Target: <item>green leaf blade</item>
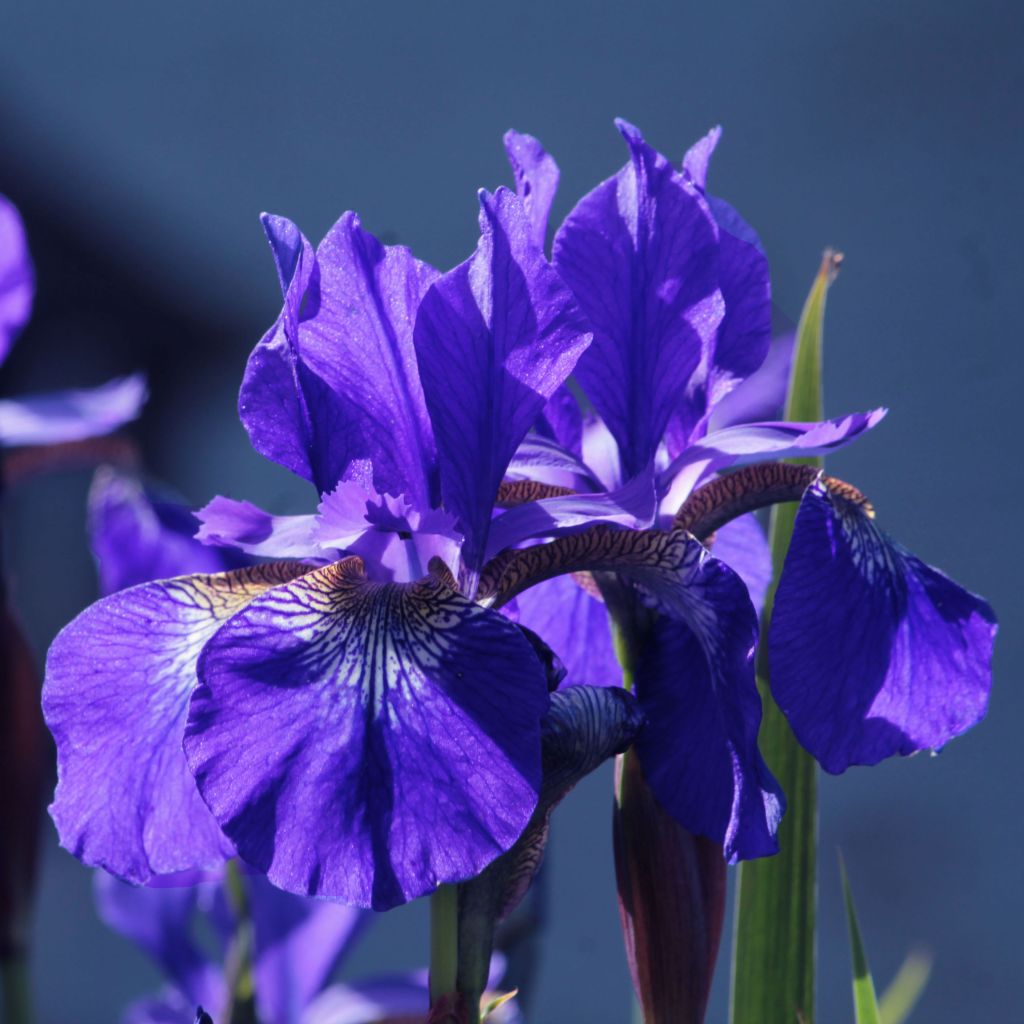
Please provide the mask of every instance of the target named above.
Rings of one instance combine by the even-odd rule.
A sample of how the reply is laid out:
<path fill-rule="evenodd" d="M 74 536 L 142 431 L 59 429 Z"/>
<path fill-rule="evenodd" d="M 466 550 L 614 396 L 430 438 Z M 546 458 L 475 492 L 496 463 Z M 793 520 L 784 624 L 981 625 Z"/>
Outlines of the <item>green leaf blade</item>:
<path fill-rule="evenodd" d="M 879 1007 L 874 985 L 862 940 L 849 881 L 844 862 L 840 856 L 840 870 L 851 949 L 851 955 L 853 970 L 853 989 L 856 1024 L 883 1024 L 883 1020 Z"/>
<path fill-rule="evenodd" d="M 730 1018 L 736 1024 L 812 1023 L 814 1016 L 817 819 L 817 770 L 815 762 L 797 743 L 787 721 L 771 697 L 765 639 L 776 589 L 793 531 L 797 506 L 790 504 L 773 508 L 768 537 L 773 560 L 773 582 L 765 601 L 757 675 L 764 710 L 758 745 L 787 797 L 788 807 L 779 831 L 779 855 L 742 864 L 739 873 L 734 946 Z M 786 420 L 809 421 L 823 419 L 822 363 L 823 327 L 827 292 L 838 271 L 841 255 L 827 251 L 800 316 L 785 412 Z M 821 459 L 794 460 L 821 466 Z"/>

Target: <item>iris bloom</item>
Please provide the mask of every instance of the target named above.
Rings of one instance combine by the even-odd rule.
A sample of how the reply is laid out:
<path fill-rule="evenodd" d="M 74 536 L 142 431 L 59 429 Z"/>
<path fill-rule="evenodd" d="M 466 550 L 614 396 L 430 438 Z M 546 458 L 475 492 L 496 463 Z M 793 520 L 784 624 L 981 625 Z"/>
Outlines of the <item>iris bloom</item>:
<path fill-rule="evenodd" d="M 245 503 L 219 499 L 202 511 L 203 535 L 254 554 L 290 560 L 139 585 L 109 596 L 81 614 L 55 641 L 48 659 L 43 708 L 57 742 L 59 782 L 51 811 L 64 845 L 82 859 L 137 883 L 178 870 L 214 867 L 236 853 L 283 889 L 383 909 L 431 891 L 441 883 L 472 878 L 514 844 L 537 810 L 542 774 L 542 723 L 550 703 L 545 649 L 506 617 L 487 607 L 562 569 L 550 563 L 514 567 L 487 557 L 492 513 L 509 460 L 548 400 L 562 384 L 591 339 L 574 299 L 535 244 L 529 212 L 515 194 L 481 194 L 481 240 L 474 257 L 441 276 L 400 247 L 384 248 L 347 213 L 314 251 L 292 224 L 278 218 L 264 218 L 285 296 L 283 312 L 250 358 L 240 397 L 240 414 L 257 449 L 313 482 L 321 502 L 316 516 L 274 517 Z M 611 567 L 655 591 L 673 614 L 698 622 L 705 589 L 743 585 L 693 540 L 639 534 L 594 545 L 564 570 Z"/>
<path fill-rule="evenodd" d="M 426 971 L 370 977 L 349 983 L 328 983 L 331 975 L 340 970 L 370 922 L 371 913 L 329 902 L 309 900 L 281 892 L 256 875 L 245 879 L 248 913 L 252 928 L 252 983 L 257 1019 L 265 1024 L 375 1024 L 420 1016 L 429 1001 Z M 121 1024 L 193 1024 L 197 1006 L 202 1006 L 216 1024 L 230 1020 L 232 945 L 238 934 L 238 920 L 222 880 L 188 876 L 167 876 L 151 887 L 134 887 L 100 871 L 93 878 L 97 908 L 104 923 L 140 947 L 165 975 L 167 983 L 159 994 L 138 1000 L 124 1011 Z M 497 1024 L 512 1024 L 520 1019 L 513 1003 L 504 1003 L 492 1018 Z M 492 970 L 492 984 L 500 981 L 501 963 L 497 959 Z M 206 935 L 206 945 L 197 939 L 197 932 Z"/>
<path fill-rule="evenodd" d="M 109 433 L 136 417 L 146 397 L 145 380 L 137 374 L 109 382 L 93 389 L 71 390 L 0 400 L 0 447 L 47 445 L 83 440 Z M 0 364 L 5 360 L 18 335 L 30 316 L 35 292 L 35 279 L 23 224 L 15 206 L 0 195 Z"/>
<path fill-rule="evenodd" d="M 627 166 L 581 199 L 554 236 L 553 265 L 570 286 L 594 329 L 594 340 L 574 373 L 594 411 L 584 420 L 571 394 L 558 394 L 512 464 L 519 474 L 584 490 L 604 489 L 643 526 L 635 494 L 653 484 L 663 526 L 683 506 L 674 526 L 715 538 L 713 552 L 740 573 L 759 606 L 770 578 L 770 561 L 760 526 L 745 512 L 778 500 L 802 501 L 768 636 L 773 694 L 801 742 L 829 772 L 942 745 L 979 720 L 987 707 L 995 617 L 987 604 L 909 554 L 875 526 L 869 505 L 814 473 L 782 473 L 787 486 L 772 492 L 773 473 L 743 472 L 716 489 L 696 490 L 739 464 L 824 453 L 853 440 L 879 422 L 884 410 L 816 423 L 737 423 L 729 419 L 749 409 L 781 406 L 785 362 L 777 358 L 758 376 L 770 342 L 769 270 L 756 235 L 731 206 L 705 192 L 708 162 L 719 136 L 717 129 L 695 145 L 678 168 L 648 146 L 634 126 L 618 123 L 630 151 Z M 722 650 L 698 643 L 691 625 L 657 617 L 635 663 L 636 692 L 649 723 L 636 744 L 645 776 L 659 801 L 688 830 L 720 840 L 730 861 L 773 852 L 782 796 L 756 748 L 760 706 L 749 658 L 726 659 Z M 567 683 L 621 681 L 605 610 L 595 589 L 562 578 L 519 598 L 520 621 L 542 634 L 567 666 Z M 511 135 L 509 149 L 526 154 L 521 188 L 551 199 L 558 170 L 534 139 Z M 592 497 L 558 494 L 512 513 L 542 534 L 555 532 Z M 758 633 L 749 600 L 736 596 L 746 607 L 746 636 L 752 648 Z M 716 600 L 704 613 L 712 621 L 728 603 Z"/>

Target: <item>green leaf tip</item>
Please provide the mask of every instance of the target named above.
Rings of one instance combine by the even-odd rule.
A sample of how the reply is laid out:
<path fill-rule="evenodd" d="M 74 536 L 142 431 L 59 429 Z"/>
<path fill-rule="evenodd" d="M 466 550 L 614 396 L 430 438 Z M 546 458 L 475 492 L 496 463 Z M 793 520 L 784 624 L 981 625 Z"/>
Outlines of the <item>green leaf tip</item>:
<path fill-rule="evenodd" d="M 839 864 L 850 941 L 853 972 L 853 992 L 856 1024 L 883 1024 L 874 985 L 863 944 L 850 885 L 844 861 L 840 853 Z"/>

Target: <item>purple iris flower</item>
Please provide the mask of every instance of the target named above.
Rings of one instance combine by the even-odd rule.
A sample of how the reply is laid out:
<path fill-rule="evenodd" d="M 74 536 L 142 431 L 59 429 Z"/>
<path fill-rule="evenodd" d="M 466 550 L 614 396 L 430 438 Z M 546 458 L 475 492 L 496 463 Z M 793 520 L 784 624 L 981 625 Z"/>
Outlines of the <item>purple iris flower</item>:
<path fill-rule="evenodd" d="M 58 748 L 58 784 L 51 812 L 64 845 L 85 861 L 135 882 L 184 869 L 213 868 L 236 853 L 283 889 L 383 909 L 477 874 L 514 844 L 537 809 L 542 773 L 542 734 L 552 666 L 543 664 L 544 647 L 487 605 L 552 573 L 546 565 L 508 579 L 486 557 L 492 510 L 508 463 L 529 428 L 591 339 L 572 296 L 534 243 L 523 206 L 512 193 L 481 194 L 481 242 L 473 258 L 441 276 L 398 247 L 384 248 L 347 213 L 314 251 L 289 221 L 264 218 L 284 291 L 284 311 L 250 358 L 241 394 L 240 412 L 257 449 L 314 482 L 321 501 L 315 517 L 274 517 L 248 504 L 219 499 L 203 510 L 201 536 L 253 555 L 293 559 L 142 584 L 98 601 L 62 632 L 49 652 L 43 707 Z M 649 550 L 632 568 L 690 613 L 682 592 L 702 571 L 696 544 L 662 548 L 645 537 Z M 608 563 L 604 550 L 592 552 L 584 568 Z M 148 528 L 158 536 L 167 525 L 150 515 Z"/>
<path fill-rule="evenodd" d="M 634 126 L 617 122 L 630 152 L 627 166 L 582 198 L 555 234 L 552 263 L 572 290 L 594 328 L 594 340 L 574 374 L 591 407 L 585 417 L 567 389 L 557 394 L 511 464 L 514 474 L 590 493 L 558 493 L 496 519 L 492 537 L 507 524 L 540 537 L 578 528 L 588 516 L 641 527 L 672 516 L 700 486 L 745 463 L 823 454 L 856 439 L 882 419 L 884 409 L 816 423 L 741 422 L 753 412 L 781 408 L 788 378 L 789 339 L 772 344 L 768 266 L 759 239 L 731 206 L 706 192 L 707 165 L 720 135 L 717 129 L 695 145 L 678 168 L 648 146 Z M 829 771 L 941 745 L 980 719 L 987 704 L 995 620 L 990 607 L 891 542 L 874 525 L 862 506 L 809 479 L 777 599 L 769 639 L 773 693 L 801 741 Z M 773 852 L 783 797 L 756 747 L 761 710 L 750 659 L 724 659 L 713 638 L 726 636 L 729 611 L 743 618 L 751 652 L 757 637 L 756 616 L 772 575 L 763 531 L 750 514 L 717 521 L 713 553 L 743 578 L 750 593 L 717 591 L 706 607 L 704 635 L 689 623 L 657 618 L 635 665 L 636 692 L 649 723 L 636 743 L 644 774 L 661 804 L 687 829 L 722 841 L 729 861 Z M 562 577 L 518 597 L 519 620 L 545 637 L 568 668 L 566 683 L 622 682 L 598 588 Z M 536 141 L 513 133 L 506 140 L 521 192 L 544 197 L 545 218 L 558 169 Z"/>
<path fill-rule="evenodd" d="M 252 929 L 251 968 L 256 1015 L 261 1024 L 369 1024 L 422 1016 L 429 1001 L 426 971 L 370 977 L 349 983 L 328 983 L 350 955 L 373 915 L 368 911 L 286 894 L 256 875 L 246 878 L 246 898 Z M 201 1005 L 216 1024 L 226 1024 L 231 993 L 232 946 L 239 924 L 222 880 L 185 875 L 163 877 L 150 887 L 134 887 L 98 870 L 93 880 L 100 919 L 148 954 L 168 980 L 160 994 L 142 999 L 126 1008 L 121 1024 L 192 1024 Z M 505 1003 L 494 1019 L 502 1024 L 513 1024 L 520 1019 L 513 1003 Z M 495 959 L 491 977 L 492 986 L 500 981 L 502 963 Z"/>
<path fill-rule="evenodd" d="M 146 398 L 145 379 L 135 374 L 89 389 L 64 391 L 0 400 L 0 447 L 59 444 L 103 435 L 136 418 Z M 4 361 L 31 312 L 35 288 L 35 278 L 23 223 L 14 205 L 0 195 L 0 364 Z"/>

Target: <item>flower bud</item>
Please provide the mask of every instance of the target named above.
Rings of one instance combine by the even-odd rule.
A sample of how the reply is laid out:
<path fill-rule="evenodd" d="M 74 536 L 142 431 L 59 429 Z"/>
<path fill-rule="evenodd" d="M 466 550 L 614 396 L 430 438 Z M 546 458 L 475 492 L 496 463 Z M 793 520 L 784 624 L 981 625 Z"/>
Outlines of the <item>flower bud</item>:
<path fill-rule="evenodd" d="M 633 984 L 641 1004 L 645 1024 L 699 1024 L 703 1022 L 724 922 L 726 882 L 724 858 L 720 844 L 684 830 L 657 802 L 645 780 L 635 749 L 616 758 L 616 800 L 612 819 L 620 914 Z"/>

